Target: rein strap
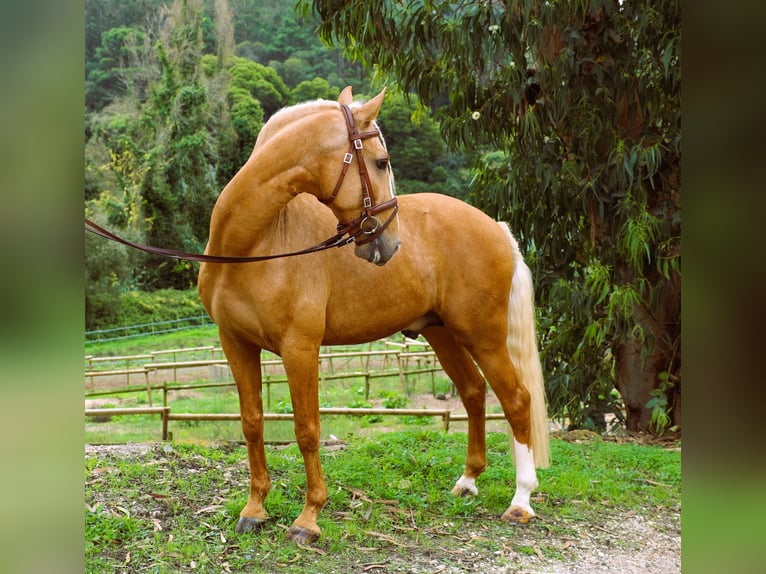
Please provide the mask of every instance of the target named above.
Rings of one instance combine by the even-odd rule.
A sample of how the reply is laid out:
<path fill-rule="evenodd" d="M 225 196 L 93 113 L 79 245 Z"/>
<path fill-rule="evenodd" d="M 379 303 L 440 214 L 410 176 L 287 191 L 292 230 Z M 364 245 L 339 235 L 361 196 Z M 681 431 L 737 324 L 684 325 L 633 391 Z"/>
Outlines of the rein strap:
<path fill-rule="evenodd" d="M 89 219 L 85 217 L 85 230 L 99 236 L 148 253 L 184 260 L 211 263 L 241 263 L 256 262 L 308 254 L 346 245 L 352 242 L 363 233 L 361 229 L 354 234 L 344 238 L 348 232 L 346 228 L 324 241 L 308 248 L 298 251 L 280 254 L 261 256 L 227 256 L 193 253 L 151 246 L 138 243 L 122 238 L 98 225 Z"/>

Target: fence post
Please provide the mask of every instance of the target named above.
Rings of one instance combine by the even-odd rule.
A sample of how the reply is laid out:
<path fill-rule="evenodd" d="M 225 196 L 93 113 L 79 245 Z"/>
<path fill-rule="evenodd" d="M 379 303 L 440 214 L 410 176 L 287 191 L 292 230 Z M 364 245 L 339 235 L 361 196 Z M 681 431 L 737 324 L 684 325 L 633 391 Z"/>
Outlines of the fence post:
<path fill-rule="evenodd" d="M 149 372 L 147 369 L 144 369 L 144 373 L 148 397 L 149 408 L 153 406 L 153 402 L 151 385 L 150 381 Z"/>
<path fill-rule="evenodd" d="M 408 398 L 406 375 L 403 368 L 403 359 L 400 352 L 397 356 L 397 360 L 400 380 L 403 395 Z"/>
<path fill-rule="evenodd" d="M 170 409 L 166 404 L 161 415 L 162 419 L 162 440 L 167 442 L 168 438 L 168 422 Z"/>
<path fill-rule="evenodd" d="M 270 412 L 271 408 L 271 401 L 270 386 L 270 382 L 266 372 L 266 366 L 262 360 L 260 363 L 262 383 L 266 383 L 267 395 L 267 408 Z"/>
<path fill-rule="evenodd" d="M 325 401 L 329 401 L 328 396 L 326 382 L 324 374 L 323 363 L 324 359 L 320 357 L 319 360 L 318 371 L 319 369 L 319 377 L 322 390 Z"/>

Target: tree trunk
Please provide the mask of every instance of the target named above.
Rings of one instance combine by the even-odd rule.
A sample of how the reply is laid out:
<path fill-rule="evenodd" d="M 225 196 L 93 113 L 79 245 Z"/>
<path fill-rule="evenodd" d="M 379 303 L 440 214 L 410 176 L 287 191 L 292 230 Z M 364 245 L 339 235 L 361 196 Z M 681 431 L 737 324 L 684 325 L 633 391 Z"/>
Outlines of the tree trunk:
<path fill-rule="evenodd" d="M 617 368 L 615 385 L 621 395 L 626 408 L 626 426 L 629 431 L 649 430 L 649 424 L 652 412 L 646 405 L 651 398 L 651 393 L 658 385 L 658 374 L 667 369 L 671 359 L 670 354 L 657 347 L 642 360 L 642 344 L 640 340 L 632 338 L 618 346 L 616 355 L 617 361 Z"/>
<path fill-rule="evenodd" d="M 659 375 L 663 372 L 668 372 L 675 383 L 667 392 L 667 405 L 671 419 L 671 425 L 681 426 L 681 404 L 680 381 L 681 362 L 680 347 L 680 277 L 674 277 L 668 283 L 663 298 L 654 313 L 645 306 L 639 306 L 635 311 L 633 316 L 635 324 L 641 326 L 646 339 L 653 342 L 646 353 L 643 341 L 628 334 L 627 339 L 617 344 L 615 349 L 616 365 L 616 377 L 615 386 L 620 393 L 626 408 L 626 426 L 629 431 L 649 430 L 652 409 L 647 407 L 652 391 L 658 388 L 660 382 Z"/>

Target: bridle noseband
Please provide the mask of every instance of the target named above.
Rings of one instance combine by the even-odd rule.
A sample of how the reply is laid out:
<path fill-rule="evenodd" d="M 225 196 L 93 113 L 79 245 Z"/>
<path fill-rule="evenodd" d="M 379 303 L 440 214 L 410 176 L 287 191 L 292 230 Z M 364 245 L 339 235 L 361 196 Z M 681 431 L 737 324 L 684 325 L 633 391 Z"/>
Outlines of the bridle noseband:
<path fill-rule="evenodd" d="M 349 141 L 349 150 L 344 156 L 342 169 L 338 180 L 329 198 L 321 201 L 328 205 L 336 199 L 350 165 L 356 156 L 359 169 L 362 197 L 362 211 L 359 217 L 352 220 L 338 223 L 337 232 L 347 233 L 355 239 L 357 245 L 362 245 L 370 242 L 380 235 L 389 225 L 398 213 L 398 204 L 395 195 L 391 199 L 376 205 L 372 193 L 372 186 L 362 151 L 363 147 L 363 140 L 380 136 L 379 130 L 360 132 L 357 127 L 350 107 L 345 104 L 340 104 L 347 126 Z M 389 209 L 393 209 L 392 213 L 385 222 L 381 224 L 376 215 Z"/>

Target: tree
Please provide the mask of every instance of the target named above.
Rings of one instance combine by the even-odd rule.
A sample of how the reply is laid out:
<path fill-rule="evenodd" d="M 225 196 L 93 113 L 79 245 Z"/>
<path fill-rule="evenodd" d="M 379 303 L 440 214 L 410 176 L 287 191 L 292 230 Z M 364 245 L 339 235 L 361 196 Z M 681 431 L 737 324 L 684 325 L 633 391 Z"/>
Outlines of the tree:
<path fill-rule="evenodd" d="M 614 383 L 626 407 L 628 428 L 661 430 L 680 417 L 681 354 L 680 313 L 681 200 L 680 191 L 680 6 L 678 0 L 580 0 L 568 2 L 460 2 L 437 0 L 388 3 L 339 2 L 330 0 L 298 0 L 299 11 L 320 17 L 319 35 L 330 45 L 341 46 L 350 58 L 361 62 L 380 79 L 390 79 L 436 109 L 443 135 L 450 147 L 481 151 L 471 200 L 490 214 L 508 220 L 524 246 L 536 274 L 549 398 L 556 414 L 568 417 L 572 424 L 603 426 L 603 412 L 614 407 L 611 390 Z"/>
<path fill-rule="evenodd" d="M 461 174 L 460 169 L 450 173 L 443 167 L 451 158 L 439 133 L 439 126 L 427 110 L 421 110 L 414 122 L 412 116 L 412 105 L 405 96 L 392 90 L 386 95 L 386 102 L 378 117 L 391 156 L 392 166 L 396 175 L 397 193 L 411 193 L 419 191 L 436 191 L 455 194 L 455 182 L 460 180 Z"/>
<path fill-rule="evenodd" d="M 266 119 L 281 108 L 290 103 L 291 92 L 274 68 L 240 57 L 234 57 L 230 72 L 232 84 L 249 92 L 262 106 Z"/>
<path fill-rule="evenodd" d="M 312 80 L 304 80 L 297 84 L 293 90 L 293 98 L 296 103 L 303 102 L 315 99 L 337 99 L 340 92 L 340 87 L 331 86 L 326 79 L 317 77 Z"/>
<path fill-rule="evenodd" d="M 131 91 L 137 76 L 142 74 L 141 68 L 136 67 L 139 49 L 144 40 L 144 34 L 138 29 L 127 27 L 117 27 L 106 31 L 102 36 L 102 43 L 95 51 L 94 58 L 86 68 L 86 108 L 90 110 L 100 109 L 111 102 L 114 98 Z"/>

